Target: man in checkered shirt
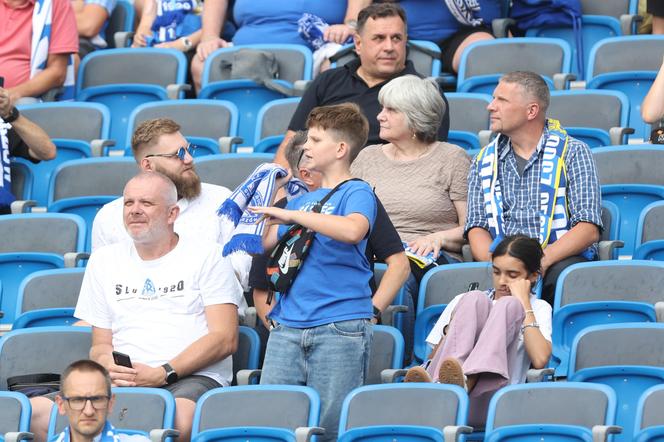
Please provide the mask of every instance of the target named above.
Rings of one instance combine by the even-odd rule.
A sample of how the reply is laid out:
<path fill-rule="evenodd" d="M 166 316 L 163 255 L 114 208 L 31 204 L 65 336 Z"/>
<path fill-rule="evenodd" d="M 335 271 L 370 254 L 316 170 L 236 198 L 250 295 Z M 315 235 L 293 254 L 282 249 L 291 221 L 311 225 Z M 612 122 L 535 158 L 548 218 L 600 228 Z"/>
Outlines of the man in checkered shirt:
<path fill-rule="evenodd" d="M 465 231 L 474 259 L 489 262 L 493 243 L 504 236 L 520 233 L 539 239 L 544 248 L 542 298 L 552 305 L 557 277 L 570 264 L 597 259 L 596 244 L 600 237 L 601 221 L 601 196 L 595 164 L 589 148 L 585 143 L 568 136 L 555 120 L 545 118 L 550 99 L 548 86 L 540 76 L 531 72 L 512 72 L 503 76 L 495 90 L 489 107 L 491 131 L 499 135 L 474 160 L 469 173 L 468 214 L 465 226 Z"/>

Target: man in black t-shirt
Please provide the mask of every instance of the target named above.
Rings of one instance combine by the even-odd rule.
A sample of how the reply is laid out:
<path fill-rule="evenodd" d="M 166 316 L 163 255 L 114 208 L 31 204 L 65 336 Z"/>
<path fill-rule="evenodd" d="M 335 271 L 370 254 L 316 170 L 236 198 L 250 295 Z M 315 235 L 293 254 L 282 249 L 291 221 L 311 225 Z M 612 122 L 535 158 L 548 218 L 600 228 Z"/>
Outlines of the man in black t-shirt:
<path fill-rule="evenodd" d="M 36 164 L 41 160 L 49 160 L 55 158 L 56 148 L 44 130 L 21 114 L 15 107 L 8 90 L 0 87 L 0 164 L 2 171 L 2 180 L 0 180 L 0 214 L 10 214 L 10 204 L 14 197 L 11 192 L 10 169 L 10 157 L 23 157 Z"/>
<path fill-rule="evenodd" d="M 304 130 L 307 117 L 314 107 L 351 102 L 358 104 L 369 123 L 369 133 L 367 145 L 384 143 L 379 137 L 379 124 L 376 118 L 381 109 L 378 99 L 378 94 L 382 86 L 394 78 L 408 74 L 421 76 L 415 69 L 411 62 L 406 60 L 406 46 L 407 40 L 405 11 L 398 5 L 393 3 L 376 3 L 362 9 L 358 15 L 357 30 L 354 38 L 356 51 L 359 57 L 343 66 L 323 72 L 308 86 L 292 118 L 283 142 L 280 146 L 276 158 L 279 163 L 286 164 L 283 157 L 286 144 L 297 130 Z M 438 133 L 438 140 L 443 141 L 447 140 L 450 125 L 449 112 L 445 111 Z M 441 91 L 447 109 L 449 109 L 447 100 Z"/>
<path fill-rule="evenodd" d="M 368 262 L 373 266 L 373 262 L 385 262 L 388 266 L 377 288 L 374 280 L 370 281 L 373 294 L 372 301 L 374 308 L 374 322 L 378 321 L 381 312 L 391 303 L 410 273 L 410 266 L 400 238 L 381 202 L 376 197 L 377 207 L 376 218 L 367 243 L 366 254 Z M 285 149 L 285 157 L 294 176 L 305 182 L 311 191 L 320 187 L 320 178 L 319 173 L 306 168 L 306 160 L 303 156 L 303 146 L 306 141 L 306 132 L 299 131 L 292 137 Z M 269 324 L 266 317 L 271 309 L 272 305 L 267 304 L 268 294 L 268 287 L 266 275 L 267 255 L 254 257 L 249 277 L 249 285 L 253 290 L 254 305 L 264 328 L 269 329 Z M 278 207 L 284 207 L 288 201 L 284 198 L 274 204 Z M 262 341 L 265 336 L 265 331 L 258 328 Z"/>

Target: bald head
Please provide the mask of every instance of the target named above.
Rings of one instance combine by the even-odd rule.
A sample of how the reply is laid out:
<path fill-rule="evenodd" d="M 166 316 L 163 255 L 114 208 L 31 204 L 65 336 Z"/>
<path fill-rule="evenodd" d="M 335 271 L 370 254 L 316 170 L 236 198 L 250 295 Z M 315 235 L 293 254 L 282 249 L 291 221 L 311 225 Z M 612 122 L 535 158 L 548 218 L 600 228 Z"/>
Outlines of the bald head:
<path fill-rule="evenodd" d="M 174 183 L 162 173 L 154 171 L 142 171 L 127 182 L 125 190 L 130 186 L 153 187 L 157 193 L 161 196 L 167 205 L 172 205 L 177 203 L 177 190 Z"/>

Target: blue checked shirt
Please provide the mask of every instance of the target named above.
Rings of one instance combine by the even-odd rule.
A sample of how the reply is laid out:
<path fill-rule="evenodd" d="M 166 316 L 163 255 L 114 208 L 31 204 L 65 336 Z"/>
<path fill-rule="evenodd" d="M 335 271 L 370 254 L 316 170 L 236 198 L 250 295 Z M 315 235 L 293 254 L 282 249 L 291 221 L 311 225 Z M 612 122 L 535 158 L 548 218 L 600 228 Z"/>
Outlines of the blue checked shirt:
<path fill-rule="evenodd" d="M 498 175 L 502 188 L 504 229 L 506 235 L 523 234 L 533 238 L 538 238 L 540 229 L 539 182 L 541 172 L 544 141 L 549 134 L 545 123 L 544 133 L 533 156 L 527 162 L 521 177 L 518 172 L 517 164 L 511 143 L 507 137 L 503 137 L 497 149 L 499 158 Z M 588 222 L 602 228 L 601 215 L 601 194 L 595 164 L 590 149 L 585 143 L 570 137 L 565 160 L 567 175 L 567 195 L 570 229 L 579 222 Z M 480 167 L 476 156 L 471 166 L 468 177 L 468 213 L 464 231 L 466 235 L 471 228 L 480 227 L 490 232 L 485 208 L 483 193 L 479 171 Z"/>

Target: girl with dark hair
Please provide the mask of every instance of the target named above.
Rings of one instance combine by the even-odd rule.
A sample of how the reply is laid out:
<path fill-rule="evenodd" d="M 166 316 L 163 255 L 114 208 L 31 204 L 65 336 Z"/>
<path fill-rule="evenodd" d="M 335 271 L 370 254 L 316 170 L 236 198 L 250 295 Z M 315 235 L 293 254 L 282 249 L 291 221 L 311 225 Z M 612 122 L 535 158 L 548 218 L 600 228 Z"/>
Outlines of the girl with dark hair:
<path fill-rule="evenodd" d="M 549 304 L 533 295 L 533 291 L 540 274 L 540 263 L 543 253 L 539 241 L 520 235 L 507 237 L 499 243 L 492 255 L 493 288 L 487 292 L 472 291 L 456 296 L 445 309 L 427 338 L 427 342 L 435 346 L 426 365 L 411 368 L 406 375 L 406 382 L 435 382 L 455 384 L 465 388 L 471 400 L 469 419 L 469 424 L 484 424 L 488 403 L 494 392 L 505 385 L 525 382 L 528 367 L 543 368 L 547 365 L 551 352 L 551 323 L 552 311 Z"/>

